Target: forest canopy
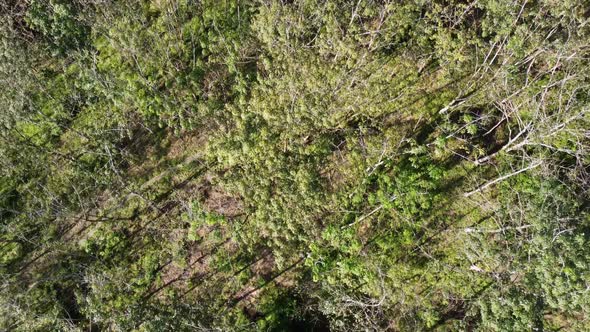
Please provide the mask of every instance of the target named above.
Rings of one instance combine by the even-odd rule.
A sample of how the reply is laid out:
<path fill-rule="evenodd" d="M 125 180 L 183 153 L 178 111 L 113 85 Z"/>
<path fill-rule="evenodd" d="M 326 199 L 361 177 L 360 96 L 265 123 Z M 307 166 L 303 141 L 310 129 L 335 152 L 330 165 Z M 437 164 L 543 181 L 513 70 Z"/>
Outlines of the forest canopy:
<path fill-rule="evenodd" d="M 590 330 L 590 2 L 578 0 L 2 0 L 0 12 L 0 331 L 581 331 Z"/>

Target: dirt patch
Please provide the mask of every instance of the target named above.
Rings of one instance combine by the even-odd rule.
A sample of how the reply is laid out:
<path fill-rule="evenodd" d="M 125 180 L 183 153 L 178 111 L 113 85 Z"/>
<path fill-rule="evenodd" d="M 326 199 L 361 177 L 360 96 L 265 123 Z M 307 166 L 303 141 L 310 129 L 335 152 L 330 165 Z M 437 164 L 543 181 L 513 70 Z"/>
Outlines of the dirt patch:
<path fill-rule="evenodd" d="M 240 199 L 236 197 L 226 193 L 219 189 L 214 187 L 209 190 L 205 191 L 205 197 L 204 206 L 207 210 L 229 218 L 233 218 L 243 214 L 243 205 Z"/>
<path fill-rule="evenodd" d="M 184 156 L 188 155 L 192 155 L 200 151 L 204 151 L 207 144 L 207 140 L 208 136 L 202 134 L 198 135 L 189 131 L 188 133 L 184 134 L 180 138 L 170 137 L 171 142 L 170 147 L 168 151 L 167 158 L 172 159 L 182 158 Z"/>

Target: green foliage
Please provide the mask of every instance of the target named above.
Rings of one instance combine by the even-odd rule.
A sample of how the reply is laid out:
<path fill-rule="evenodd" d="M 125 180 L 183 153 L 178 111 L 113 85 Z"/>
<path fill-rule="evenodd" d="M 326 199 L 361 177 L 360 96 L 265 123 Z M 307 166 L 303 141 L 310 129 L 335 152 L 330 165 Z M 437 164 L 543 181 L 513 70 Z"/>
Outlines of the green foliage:
<path fill-rule="evenodd" d="M 49 45 L 54 54 L 64 54 L 73 49 L 84 47 L 90 32 L 90 27 L 83 22 L 80 14 L 81 6 L 77 1 L 65 0 L 40 1 L 34 0 L 28 4 L 28 8 L 25 19 L 30 28 L 40 33 Z"/>
<path fill-rule="evenodd" d="M 443 331 L 588 330 L 590 306 L 587 294 L 590 271 L 588 195 L 588 141 L 590 88 L 588 4 L 582 0 L 517 2 L 497 1 L 406 1 L 266 0 L 18 1 L 10 0 L 0 6 L 0 276 L 4 290 L 0 296 L 0 329 L 24 331 L 67 330 L 210 330 L 229 331 L 342 330 Z"/>

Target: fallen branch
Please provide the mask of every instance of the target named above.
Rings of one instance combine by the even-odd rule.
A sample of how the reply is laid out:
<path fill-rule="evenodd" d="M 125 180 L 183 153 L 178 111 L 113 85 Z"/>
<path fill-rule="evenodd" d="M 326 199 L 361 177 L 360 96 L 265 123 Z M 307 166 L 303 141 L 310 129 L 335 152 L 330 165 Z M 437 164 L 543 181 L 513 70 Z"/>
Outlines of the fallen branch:
<path fill-rule="evenodd" d="M 531 125 L 531 123 L 528 124 L 528 125 L 513 138 L 509 140 L 509 142 L 505 144 L 502 148 L 494 153 L 491 154 L 476 160 L 474 163 L 477 165 L 480 165 L 487 162 L 488 161 L 493 158 L 501 152 L 505 150 L 506 150 L 510 151 L 520 147 L 526 143 L 527 142 L 526 140 L 514 146 L 511 145 L 526 132 L 527 132 Z"/>
<path fill-rule="evenodd" d="M 542 162 L 537 162 L 532 164 L 525 168 L 521 169 L 517 171 L 500 177 L 483 185 L 472 191 L 465 193 L 464 192 L 464 197 L 468 197 L 476 193 L 478 193 L 495 184 L 506 179 L 524 172 L 537 167 L 542 164 L 540 163 Z"/>
<path fill-rule="evenodd" d="M 469 227 L 464 229 L 465 234 L 466 233 L 499 233 L 503 232 L 507 230 L 515 230 L 520 231 L 534 226 L 532 225 L 522 225 L 524 226 L 514 227 L 511 226 L 500 228 L 501 229 L 483 230 L 471 228 Z"/>
<path fill-rule="evenodd" d="M 362 216 L 358 219 L 348 224 L 341 226 L 340 230 L 341 229 L 344 229 L 352 226 L 360 222 L 378 212 L 384 207 L 382 203 L 381 205 L 376 208 L 367 214 Z M 394 201 L 396 198 L 396 196 L 392 196 L 389 201 L 390 202 Z"/>

